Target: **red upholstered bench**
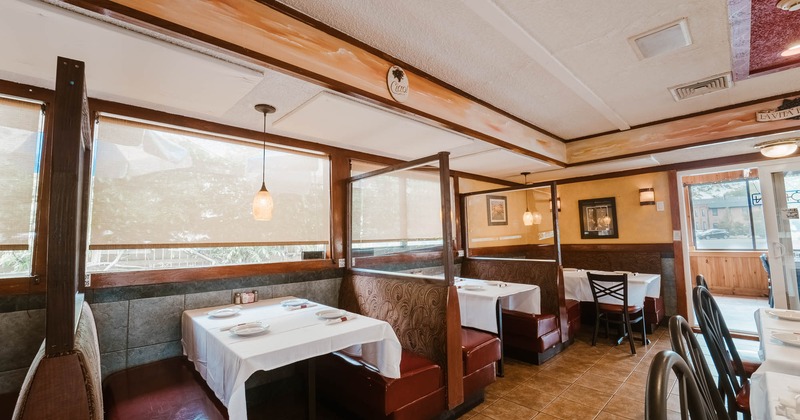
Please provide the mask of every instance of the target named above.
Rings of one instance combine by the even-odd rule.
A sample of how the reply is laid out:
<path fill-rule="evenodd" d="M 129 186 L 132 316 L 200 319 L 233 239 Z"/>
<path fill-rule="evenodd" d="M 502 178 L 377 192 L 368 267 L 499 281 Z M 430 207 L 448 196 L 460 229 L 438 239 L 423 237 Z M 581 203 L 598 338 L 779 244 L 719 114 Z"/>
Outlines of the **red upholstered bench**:
<path fill-rule="evenodd" d="M 581 308 L 580 301 L 570 299 L 566 299 L 566 303 L 568 326 L 568 336 L 570 340 L 574 338 L 580 330 L 581 326 Z"/>
<path fill-rule="evenodd" d="M 446 410 L 446 397 L 443 372 L 440 366 L 422 356 L 403 349 L 400 367 L 401 377 L 396 379 L 385 378 L 378 373 L 376 368 L 355 357 L 339 352 L 328 354 L 317 359 L 317 391 L 321 397 L 343 408 L 364 419 L 428 419 L 437 417 Z"/>
<path fill-rule="evenodd" d="M 181 356 L 130 368 L 110 374 L 103 383 L 104 408 L 106 412 L 105 420 L 150 419 L 228 419 L 227 411 L 188 361 Z"/>
<path fill-rule="evenodd" d="M 553 314 L 532 314 L 504 309 L 502 317 L 503 327 L 503 350 L 506 355 L 520 360 L 538 365 L 548 360 L 558 353 L 561 342 L 557 319 Z"/>
<path fill-rule="evenodd" d="M 650 333 L 654 331 L 664 318 L 665 314 L 664 307 L 663 298 L 659 296 L 658 298 L 650 297 L 645 297 L 644 306 L 646 324 L 648 328 L 647 332 Z"/>
<path fill-rule="evenodd" d="M 501 357 L 501 350 L 499 338 L 491 334 L 469 328 L 462 328 L 461 333 L 462 355 L 464 374 L 464 389 L 465 403 L 472 398 L 483 399 L 483 389 L 496 380 L 495 364 Z"/>

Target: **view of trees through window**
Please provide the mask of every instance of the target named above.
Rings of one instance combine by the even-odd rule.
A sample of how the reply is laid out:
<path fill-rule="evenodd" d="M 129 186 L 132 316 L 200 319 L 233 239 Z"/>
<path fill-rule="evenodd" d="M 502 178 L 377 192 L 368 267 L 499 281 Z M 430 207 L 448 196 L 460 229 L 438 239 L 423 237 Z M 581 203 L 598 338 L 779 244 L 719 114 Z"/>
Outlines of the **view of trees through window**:
<path fill-rule="evenodd" d="M 743 180 L 691 185 L 689 187 L 694 238 L 696 249 L 740 249 L 759 250 L 766 249 L 766 232 L 760 188 L 758 179 Z"/>

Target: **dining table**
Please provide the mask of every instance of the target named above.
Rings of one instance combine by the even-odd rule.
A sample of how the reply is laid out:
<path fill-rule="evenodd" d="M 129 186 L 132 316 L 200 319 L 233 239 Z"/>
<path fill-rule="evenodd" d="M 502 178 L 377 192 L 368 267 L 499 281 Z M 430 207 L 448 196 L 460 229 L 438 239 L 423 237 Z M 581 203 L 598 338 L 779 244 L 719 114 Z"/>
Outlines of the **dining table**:
<path fill-rule="evenodd" d="M 796 420 L 800 419 L 800 311 L 766 308 L 761 308 L 754 313 L 759 337 L 759 355 L 763 364 L 751 375 L 750 392 L 750 406 L 752 418 L 756 420 L 787 419 Z"/>
<path fill-rule="evenodd" d="M 502 329 L 502 310 L 506 309 L 533 314 L 541 314 L 541 289 L 536 285 L 456 277 L 455 284 L 457 288 L 462 326 L 478 329 L 499 335 L 501 349 L 501 358 L 498 362 L 497 375 L 501 377 L 504 375 L 504 365 L 502 355 L 503 338 Z"/>
<path fill-rule="evenodd" d="M 626 271 L 612 271 L 590 270 L 571 268 L 564 268 L 564 286 L 566 299 L 590 302 L 594 301 L 587 273 L 590 272 L 603 275 L 618 275 L 623 273 L 628 274 L 628 294 L 629 304 L 642 306 L 646 297 L 658 298 L 660 296 L 661 284 L 661 276 L 657 274 L 642 273 Z M 599 298 L 601 303 L 610 303 L 614 304 L 619 302 L 613 298 L 607 296 Z M 607 302 L 603 300 L 612 299 Z"/>
<path fill-rule="evenodd" d="M 361 358 L 378 368 L 380 375 L 391 378 L 400 378 L 401 345 L 392 327 L 384 321 L 350 313 L 303 299 L 287 296 L 243 305 L 203 308 L 184 311 L 182 318 L 182 343 L 184 353 L 218 398 L 227 407 L 230 419 L 245 419 L 247 415 L 245 392 L 245 382 L 255 371 L 268 371 L 297 362 L 308 360 L 336 351 L 343 351 Z M 309 369 L 309 417 L 315 417 L 315 408 L 312 369 Z"/>

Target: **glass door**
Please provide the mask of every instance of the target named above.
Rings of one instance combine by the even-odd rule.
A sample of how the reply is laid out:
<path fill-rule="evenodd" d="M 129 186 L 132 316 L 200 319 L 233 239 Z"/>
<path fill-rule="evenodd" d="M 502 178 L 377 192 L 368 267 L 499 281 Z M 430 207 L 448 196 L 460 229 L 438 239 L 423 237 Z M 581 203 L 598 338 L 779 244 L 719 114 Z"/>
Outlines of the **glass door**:
<path fill-rule="evenodd" d="M 800 309 L 800 302 L 798 298 L 798 269 L 800 258 L 800 164 L 793 163 L 760 167 L 760 179 L 762 187 L 765 219 L 768 239 L 768 257 L 770 272 L 772 297 L 776 308 Z"/>

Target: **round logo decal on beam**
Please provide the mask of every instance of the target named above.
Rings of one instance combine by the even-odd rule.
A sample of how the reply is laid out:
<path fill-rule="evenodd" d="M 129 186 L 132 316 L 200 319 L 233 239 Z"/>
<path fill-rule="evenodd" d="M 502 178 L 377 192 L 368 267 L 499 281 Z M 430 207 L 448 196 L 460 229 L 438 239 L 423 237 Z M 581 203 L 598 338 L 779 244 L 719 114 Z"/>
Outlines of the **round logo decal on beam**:
<path fill-rule="evenodd" d="M 403 102 L 408 98 L 409 90 L 409 84 L 407 76 L 404 70 L 398 66 L 392 66 L 387 73 L 387 87 L 393 99 L 398 102 Z"/>

